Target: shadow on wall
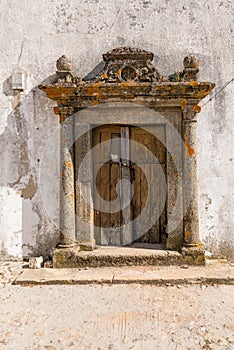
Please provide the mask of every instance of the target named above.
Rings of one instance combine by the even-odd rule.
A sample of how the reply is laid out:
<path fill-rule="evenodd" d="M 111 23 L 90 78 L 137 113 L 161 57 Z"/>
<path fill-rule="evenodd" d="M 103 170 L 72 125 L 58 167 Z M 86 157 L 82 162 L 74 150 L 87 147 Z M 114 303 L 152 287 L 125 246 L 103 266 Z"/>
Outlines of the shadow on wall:
<path fill-rule="evenodd" d="M 0 174 L 0 250 L 2 258 L 12 258 L 27 257 L 33 255 L 42 255 L 47 258 L 52 254 L 52 249 L 56 246 L 58 239 L 59 187 L 59 122 L 53 113 L 53 103 L 36 87 L 27 94 L 19 89 L 12 89 L 12 76 L 3 83 L 3 94 L 8 96 L 11 106 L 11 113 L 4 118 L 0 129 L 0 138 L 2 167 Z M 41 83 L 45 84 L 52 83 L 57 75 L 52 75 Z M 47 156 L 47 152 L 53 152 L 53 164 Z M 52 138 L 53 142 L 49 142 Z"/>

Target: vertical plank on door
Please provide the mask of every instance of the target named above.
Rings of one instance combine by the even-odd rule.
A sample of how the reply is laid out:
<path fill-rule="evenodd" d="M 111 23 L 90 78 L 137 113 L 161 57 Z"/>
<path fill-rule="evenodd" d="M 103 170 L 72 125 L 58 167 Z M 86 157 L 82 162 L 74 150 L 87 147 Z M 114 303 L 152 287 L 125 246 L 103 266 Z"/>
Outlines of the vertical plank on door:
<path fill-rule="evenodd" d="M 132 233 L 132 227 L 131 220 L 132 222 L 131 213 L 131 207 L 130 200 L 131 196 L 130 167 L 129 168 L 130 163 L 129 158 L 130 160 L 129 137 L 129 126 L 121 127 L 121 160 L 122 158 L 121 165 L 121 178 L 122 182 L 121 187 L 121 195 L 122 217 L 122 231 L 121 244 L 125 245 L 127 244 L 131 244 L 133 240 Z"/>
<path fill-rule="evenodd" d="M 101 174 L 100 185 L 101 183 L 100 190 L 101 199 L 105 201 L 105 205 L 104 202 L 101 206 L 101 243 L 105 245 L 109 245 L 109 240 L 106 236 L 105 230 L 102 230 L 109 227 L 110 225 L 110 221 L 109 208 L 108 203 L 110 199 L 109 185 L 109 181 L 110 165 L 108 164 L 103 164 L 101 167 L 100 172 Z"/>
<path fill-rule="evenodd" d="M 138 192 L 134 194 L 133 207 L 133 211 L 135 219 L 142 211 L 141 219 L 135 226 L 135 230 L 140 233 L 142 230 L 142 235 L 140 239 L 141 242 L 154 243 L 160 243 L 160 235 L 161 227 L 160 223 L 162 218 L 159 219 L 159 211 L 161 200 L 160 192 L 162 190 L 162 181 L 161 177 L 162 173 L 159 168 L 161 163 L 165 162 L 165 149 L 161 143 L 153 134 L 158 135 L 159 139 L 164 140 L 165 136 L 164 127 L 162 125 L 155 127 L 147 127 L 147 130 L 135 127 L 131 129 L 131 139 L 137 142 L 139 146 L 133 144 L 131 150 L 133 159 L 141 168 L 140 173 L 136 165 L 134 190 Z M 144 233 L 147 226 L 150 227 L 148 231 Z M 150 134 L 150 129 L 154 133 Z M 149 201 L 146 208 L 147 199 Z"/>
<path fill-rule="evenodd" d="M 160 196 L 161 186 L 159 175 L 160 174 L 159 170 L 160 164 L 152 164 L 151 167 L 151 183 L 150 190 L 151 196 L 150 194 L 151 202 L 151 213 L 150 211 L 151 222 L 154 223 L 151 227 L 149 232 L 150 238 L 150 242 L 159 242 L 160 238 L 159 212 L 160 206 Z"/>
<path fill-rule="evenodd" d="M 102 171 L 99 169 L 99 164 L 95 163 L 94 162 L 93 168 L 94 178 L 94 182 L 93 187 L 95 187 L 93 190 L 94 196 L 93 200 L 94 206 L 94 218 L 95 232 L 95 236 L 96 244 L 99 245 L 101 244 L 101 199 L 100 195 L 101 195 L 100 191 L 101 187 L 101 174 L 98 172 Z M 96 191 L 97 193 L 94 192 Z"/>
<path fill-rule="evenodd" d="M 110 202 L 116 201 L 116 205 L 112 208 L 113 212 L 110 211 L 109 218 L 110 216 L 109 233 L 109 245 L 120 245 L 121 243 L 121 214 L 120 209 L 121 207 L 120 188 L 118 188 L 118 193 L 117 190 L 117 183 L 119 187 L 119 185 L 120 177 L 120 167 L 119 163 L 111 163 L 110 166 L 110 185 L 109 183 L 110 189 Z"/>
<path fill-rule="evenodd" d="M 133 240 L 137 240 L 139 237 L 138 233 L 142 232 L 141 231 L 141 224 L 140 220 L 137 220 L 137 219 L 141 212 L 141 204 L 140 206 L 141 200 L 141 190 L 140 192 L 141 186 L 141 169 L 138 165 L 134 165 L 132 170 L 134 173 L 134 175 L 135 179 L 133 183 L 134 189 L 134 193 L 132 201 L 132 209 L 133 215 L 132 219 L 134 220 L 133 227 Z"/>

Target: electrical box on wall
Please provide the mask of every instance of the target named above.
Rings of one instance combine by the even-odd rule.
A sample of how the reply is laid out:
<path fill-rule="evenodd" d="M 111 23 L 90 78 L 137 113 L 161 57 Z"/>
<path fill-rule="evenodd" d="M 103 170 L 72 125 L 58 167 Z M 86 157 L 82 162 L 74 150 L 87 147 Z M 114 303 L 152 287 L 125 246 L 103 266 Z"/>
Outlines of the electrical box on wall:
<path fill-rule="evenodd" d="M 22 71 L 24 70 L 16 69 L 18 70 L 13 71 L 11 78 L 11 84 L 12 90 L 23 91 L 26 89 L 26 72 Z"/>

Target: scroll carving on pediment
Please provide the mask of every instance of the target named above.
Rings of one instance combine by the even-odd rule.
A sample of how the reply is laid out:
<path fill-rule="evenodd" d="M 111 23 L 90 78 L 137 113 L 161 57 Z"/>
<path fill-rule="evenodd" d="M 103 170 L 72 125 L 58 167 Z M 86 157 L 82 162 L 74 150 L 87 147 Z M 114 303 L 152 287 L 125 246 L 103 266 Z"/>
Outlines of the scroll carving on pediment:
<path fill-rule="evenodd" d="M 129 47 L 121 47 L 110 51 L 102 55 L 105 62 L 105 66 L 103 70 L 94 78 L 89 81 L 96 82 L 112 83 L 125 82 L 160 82 L 166 79 L 161 75 L 152 62 L 154 57 L 153 53 L 143 50 L 137 48 Z"/>

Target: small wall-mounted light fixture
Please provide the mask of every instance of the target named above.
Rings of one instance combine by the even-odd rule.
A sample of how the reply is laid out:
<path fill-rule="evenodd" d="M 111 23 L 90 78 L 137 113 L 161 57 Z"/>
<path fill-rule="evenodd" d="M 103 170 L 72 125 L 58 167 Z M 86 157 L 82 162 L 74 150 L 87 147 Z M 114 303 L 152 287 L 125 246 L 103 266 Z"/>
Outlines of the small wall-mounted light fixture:
<path fill-rule="evenodd" d="M 11 76 L 11 86 L 12 90 L 23 91 L 26 89 L 26 72 L 20 69 L 15 69 L 17 70 L 14 70 Z"/>

